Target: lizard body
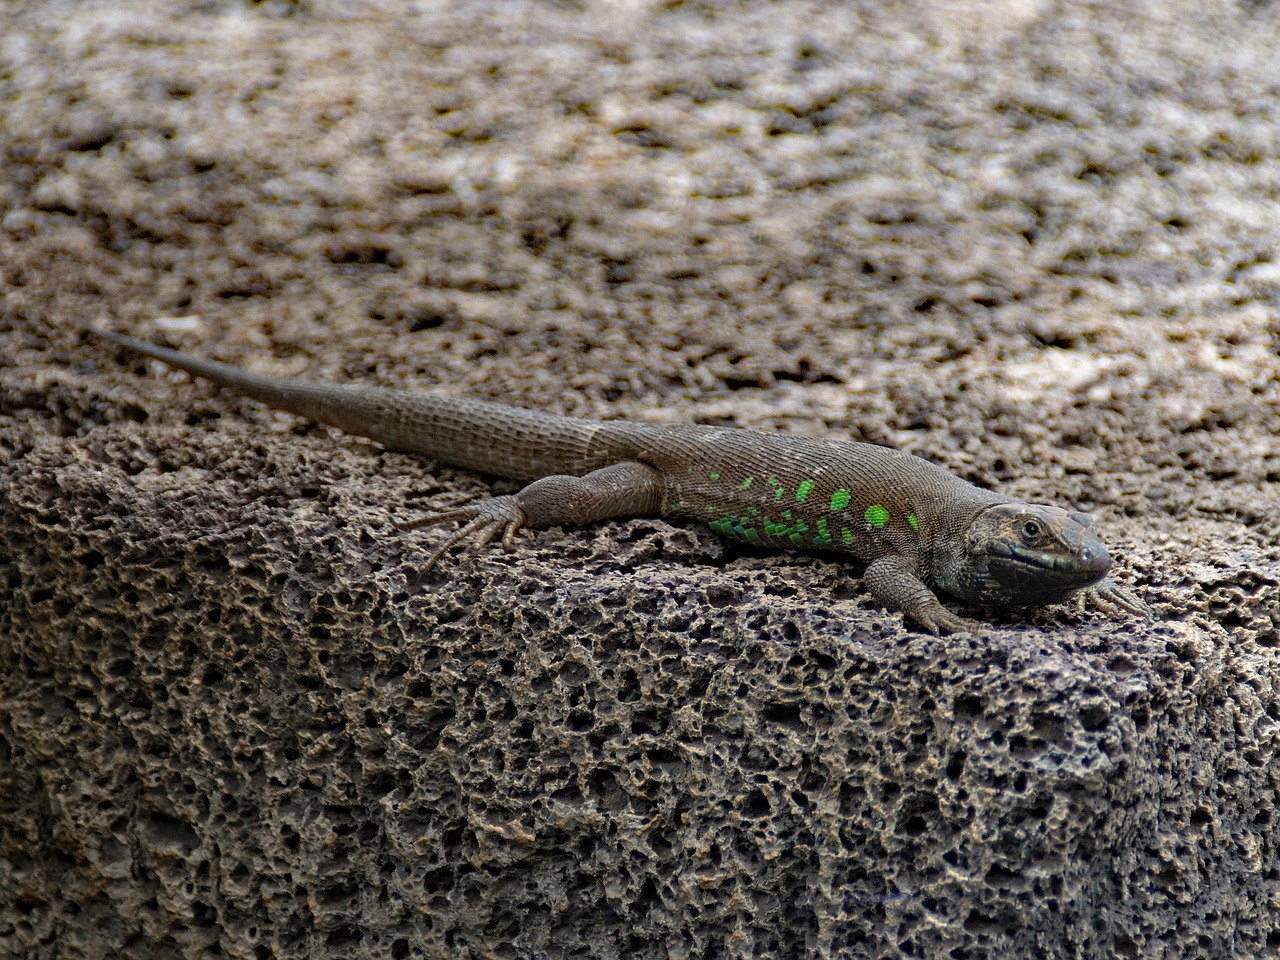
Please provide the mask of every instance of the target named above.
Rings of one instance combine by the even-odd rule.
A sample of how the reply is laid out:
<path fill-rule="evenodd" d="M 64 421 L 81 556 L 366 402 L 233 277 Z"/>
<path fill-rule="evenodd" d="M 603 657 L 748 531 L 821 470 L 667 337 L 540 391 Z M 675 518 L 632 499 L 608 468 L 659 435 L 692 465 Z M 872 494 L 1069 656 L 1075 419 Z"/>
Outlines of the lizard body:
<path fill-rule="evenodd" d="M 265 404 L 375 440 L 386 448 L 530 483 L 519 492 L 433 514 L 404 528 L 455 520 L 465 521 L 425 562 L 429 568 L 451 547 L 466 541 L 475 549 L 500 537 L 508 547 L 518 530 L 641 515 L 694 519 L 731 538 L 771 547 L 842 553 L 868 563 L 863 581 L 874 597 L 935 633 L 965 629 L 968 623 L 938 602 L 934 589 L 983 607 L 1033 607 L 1084 594 L 1106 613 L 1149 614 L 1145 603 L 1107 577 L 1112 562 L 1086 515 L 1015 500 L 975 486 L 918 457 L 879 445 L 695 425 L 677 426 L 563 417 L 480 400 L 441 397 L 413 391 L 268 376 L 185 354 L 119 334 L 88 328 L 94 335 L 232 389 Z"/>

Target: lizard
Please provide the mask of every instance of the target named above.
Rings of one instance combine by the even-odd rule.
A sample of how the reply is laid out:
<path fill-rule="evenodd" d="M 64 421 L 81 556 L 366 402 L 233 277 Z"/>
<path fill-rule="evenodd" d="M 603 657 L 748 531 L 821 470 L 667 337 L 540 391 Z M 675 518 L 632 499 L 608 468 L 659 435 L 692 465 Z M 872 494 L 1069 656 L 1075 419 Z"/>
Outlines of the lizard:
<path fill-rule="evenodd" d="M 403 530 L 449 522 L 460 523 L 425 560 L 424 572 L 459 544 L 474 552 L 499 539 L 508 550 L 521 530 L 588 524 L 612 518 L 649 516 L 700 521 L 723 536 L 760 546 L 846 555 L 866 564 L 862 582 L 873 598 L 934 634 L 967 631 L 976 625 L 941 604 L 935 590 L 980 609 L 1034 608 L 1075 598 L 1089 600 L 1107 616 L 1151 616 L 1151 610 L 1138 596 L 1109 577 L 1113 562 L 1088 515 L 1056 506 L 1029 503 L 980 488 L 922 458 L 879 444 L 700 425 L 672 425 L 566 417 L 473 398 L 457 398 L 410 390 L 265 375 L 87 325 L 90 334 L 276 408 L 370 439 L 389 449 L 528 484 L 517 492 L 434 512 L 399 527 Z"/>

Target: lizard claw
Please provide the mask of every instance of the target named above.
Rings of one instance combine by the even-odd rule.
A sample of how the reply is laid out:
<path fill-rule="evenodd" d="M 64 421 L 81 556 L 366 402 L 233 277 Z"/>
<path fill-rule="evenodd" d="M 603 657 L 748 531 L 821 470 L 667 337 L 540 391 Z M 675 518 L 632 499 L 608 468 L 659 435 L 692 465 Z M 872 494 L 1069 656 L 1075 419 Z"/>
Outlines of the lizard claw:
<path fill-rule="evenodd" d="M 914 621 L 920 626 L 933 635 L 971 632 L 978 626 L 975 622 L 959 616 L 936 601 L 931 604 L 923 605 L 907 614 L 908 618 Z"/>
<path fill-rule="evenodd" d="M 466 543 L 465 554 L 472 555 L 501 536 L 502 547 L 508 551 L 513 548 L 515 535 L 526 525 L 527 517 L 514 496 L 501 496 L 480 502 L 430 514 L 417 520 L 399 526 L 399 530 L 409 530 L 457 520 L 466 522 L 452 533 L 426 558 L 422 572 L 430 570 L 442 556 L 459 544 Z"/>
<path fill-rule="evenodd" d="M 1110 617 L 1117 617 L 1125 614 L 1150 619 L 1155 618 L 1155 613 L 1149 605 L 1129 589 L 1110 579 L 1106 579 L 1091 587 L 1081 590 L 1077 596 L 1078 609 L 1082 612 L 1087 603 L 1091 603 L 1100 611 Z"/>

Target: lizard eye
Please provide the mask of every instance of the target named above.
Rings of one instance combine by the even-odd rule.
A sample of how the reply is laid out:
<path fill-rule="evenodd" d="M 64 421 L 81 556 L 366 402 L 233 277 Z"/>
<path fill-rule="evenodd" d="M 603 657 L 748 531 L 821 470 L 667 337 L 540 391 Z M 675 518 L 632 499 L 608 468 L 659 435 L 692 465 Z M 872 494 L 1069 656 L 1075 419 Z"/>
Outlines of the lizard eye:
<path fill-rule="evenodd" d="M 1034 540 L 1040 535 L 1041 531 L 1040 524 L 1034 520 L 1027 520 L 1022 527 L 1022 533 L 1024 538 L 1028 540 Z"/>

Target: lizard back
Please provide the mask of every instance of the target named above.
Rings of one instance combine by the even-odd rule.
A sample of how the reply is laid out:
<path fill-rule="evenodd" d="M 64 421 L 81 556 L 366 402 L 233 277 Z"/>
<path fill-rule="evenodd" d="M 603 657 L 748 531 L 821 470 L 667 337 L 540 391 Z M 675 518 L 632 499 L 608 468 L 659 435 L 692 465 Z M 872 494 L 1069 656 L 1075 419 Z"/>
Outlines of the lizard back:
<path fill-rule="evenodd" d="M 1007 498 L 975 486 L 914 455 L 876 444 L 701 426 L 666 426 L 609 421 L 599 422 L 594 444 L 608 448 L 610 460 L 635 459 L 660 469 L 668 485 L 662 508 L 663 516 L 697 519 L 724 535 L 749 542 L 788 549 L 824 549 L 871 559 L 891 553 L 927 557 L 940 536 L 961 531 L 976 513 Z"/>

